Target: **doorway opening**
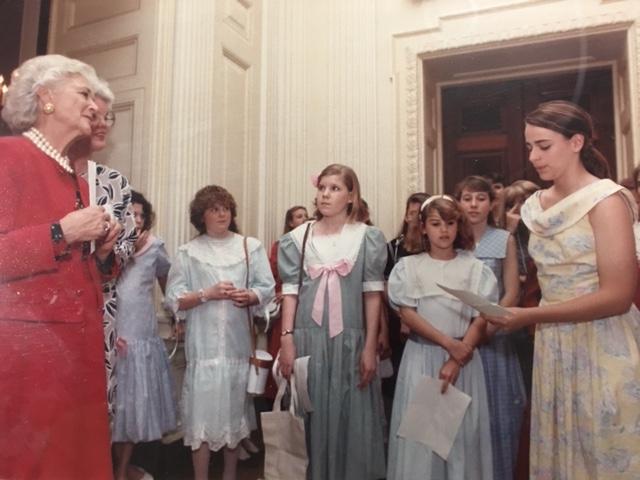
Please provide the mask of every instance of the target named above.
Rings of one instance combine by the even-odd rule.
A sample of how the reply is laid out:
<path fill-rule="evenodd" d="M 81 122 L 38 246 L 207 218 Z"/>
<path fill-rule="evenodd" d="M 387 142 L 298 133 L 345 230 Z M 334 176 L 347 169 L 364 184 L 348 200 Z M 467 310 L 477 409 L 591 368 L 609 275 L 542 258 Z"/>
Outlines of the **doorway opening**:
<path fill-rule="evenodd" d="M 630 89 L 627 53 L 627 29 L 618 25 L 609 31 L 577 32 L 564 38 L 550 36 L 516 40 L 506 45 L 474 46 L 454 52 L 437 52 L 422 58 L 422 88 L 424 104 L 425 185 L 435 191 L 450 192 L 459 180 L 470 174 L 501 173 L 506 184 L 518 179 L 540 180 L 528 162 L 523 133 L 523 117 L 542 102 L 554 99 L 570 100 L 584 107 L 593 116 L 596 132 L 595 144 L 608 159 L 614 180 L 628 172 L 632 165 L 632 127 L 621 129 Z"/>
<path fill-rule="evenodd" d="M 535 171 L 528 162 L 523 131 L 524 117 L 540 103 L 551 100 L 568 100 L 578 104 L 590 112 L 594 121 L 595 133 L 594 144 L 608 159 L 613 177 L 616 178 L 616 161 L 612 81 L 612 71 L 610 67 L 584 71 L 525 78 L 467 86 L 453 86 L 442 89 L 442 116 L 443 170 L 445 191 L 452 192 L 455 184 L 467 175 L 486 175 L 499 174 L 507 185 L 520 178 L 540 182 Z"/>

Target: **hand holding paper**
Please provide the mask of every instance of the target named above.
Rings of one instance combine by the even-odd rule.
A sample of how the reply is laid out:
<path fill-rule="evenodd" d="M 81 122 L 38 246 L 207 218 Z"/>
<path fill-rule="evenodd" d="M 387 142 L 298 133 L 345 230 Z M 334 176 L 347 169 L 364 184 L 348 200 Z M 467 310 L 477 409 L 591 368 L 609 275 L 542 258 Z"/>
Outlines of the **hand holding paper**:
<path fill-rule="evenodd" d="M 448 293 L 459 299 L 459 300 L 475 309 L 484 315 L 495 317 L 506 317 L 510 315 L 510 311 L 497 304 L 491 302 L 485 298 L 471 292 L 464 290 L 460 290 L 448 287 L 438 283 L 435 284 Z"/>

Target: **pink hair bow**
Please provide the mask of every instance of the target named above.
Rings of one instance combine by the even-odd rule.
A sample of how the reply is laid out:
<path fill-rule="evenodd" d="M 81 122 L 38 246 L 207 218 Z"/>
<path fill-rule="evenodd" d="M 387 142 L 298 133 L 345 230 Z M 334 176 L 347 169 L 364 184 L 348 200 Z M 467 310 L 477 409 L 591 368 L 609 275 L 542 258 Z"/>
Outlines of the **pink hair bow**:
<path fill-rule="evenodd" d="M 321 276 L 321 279 L 317 289 L 312 310 L 312 318 L 320 327 L 322 324 L 324 305 L 325 291 L 328 290 L 329 321 L 329 335 L 331 339 L 343 331 L 342 302 L 339 276 L 343 277 L 350 273 L 353 267 L 353 263 L 344 259 L 332 265 L 309 265 L 308 271 L 311 278 L 315 279 Z"/>

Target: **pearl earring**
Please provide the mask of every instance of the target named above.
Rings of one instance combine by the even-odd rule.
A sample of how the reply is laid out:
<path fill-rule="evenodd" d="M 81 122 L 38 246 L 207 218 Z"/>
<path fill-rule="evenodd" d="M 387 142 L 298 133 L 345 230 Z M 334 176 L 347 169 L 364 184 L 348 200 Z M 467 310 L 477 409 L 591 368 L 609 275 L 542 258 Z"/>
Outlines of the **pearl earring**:
<path fill-rule="evenodd" d="M 43 108 L 43 112 L 48 115 L 53 113 L 55 111 L 55 107 L 53 103 L 48 102 L 44 104 Z"/>

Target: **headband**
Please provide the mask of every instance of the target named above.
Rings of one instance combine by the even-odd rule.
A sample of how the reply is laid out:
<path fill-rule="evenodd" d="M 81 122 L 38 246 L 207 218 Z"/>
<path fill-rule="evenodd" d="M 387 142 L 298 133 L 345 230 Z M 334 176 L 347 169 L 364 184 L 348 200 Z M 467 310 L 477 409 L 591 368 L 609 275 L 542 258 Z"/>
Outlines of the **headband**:
<path fill-rule="evenodd" d="M 422 203 L 420 210 L 422 212 L 424 209 L 426 207 L 435 200 L 442 199 L 449 201 L 455 205 L 456 203 L 455 198 L 454 200 L 451 196 L 444 194 L 440 195 L 433 195 L 431 196 Z"/>

